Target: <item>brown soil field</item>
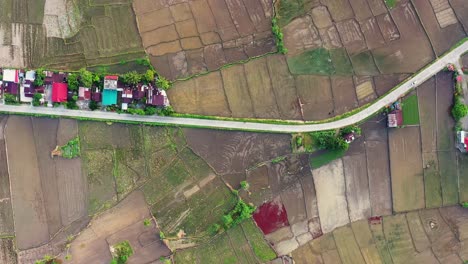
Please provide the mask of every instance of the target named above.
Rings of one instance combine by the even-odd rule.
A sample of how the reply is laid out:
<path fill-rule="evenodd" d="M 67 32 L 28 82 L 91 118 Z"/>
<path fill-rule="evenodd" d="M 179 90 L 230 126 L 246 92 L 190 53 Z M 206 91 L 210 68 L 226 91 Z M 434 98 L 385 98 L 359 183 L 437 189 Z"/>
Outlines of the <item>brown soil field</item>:
<path fill-rule="evenodd" d="M 331 80 L 332 86 L 333 98 L 335 105 L 335 114 L 339 115 L 349 111 L 357 107 L 358 105 L 356 96 L 356 92 L 354 88 L 353 79 L 349 77 L 332 77 Z"/>
<path fill-rule="evenodd" d="M 410 75 L 403 74 L 397 75 L 399 74 L 395 74 L 391 75 L 383 75 L 375 76 L 374 79 L 375 87 L 377 95 L 380 96 L 384 95 L 384 94 L 408 77 Z"/>
<path fill-rule="evenodd" d="M 231 67 L 226 68 L 221 71 L 223 79 L 223 83 L 225 92 L 229 106 L 232 112 L 233 116 L 244 117 L 254 117 L 253 104 L 250 96 L 243 65 L 236 65 Z"/>
<path fill-rule="evenodd" d="M 10 189 L 10 182 L 9 178 L 7 158 L 6 147 L 4 137 L 4 128 L 6 124 L 8 117 L 6 116 L 0 116 L 0 201 L 0 235 L 4 236 L 7 235 L 13 235 L 14 231 L 13 212 L 12 207 Z"/>
<path fill-rule="evenodd" d="M 468 201 L 468 173 L 466 172 L 466 168 L 468 168 L 468 158 L 467 156 L 460 153 L 458 153 L 458 162 L 459 188 L 459 198 L 460 202 L 463 202 Z"/>
<path fill-rule="evenodd" d="M 437 150 L 449 151 L 449 150 L 453 151 L 454 141 L 453 132 L 453 128 L 455 124 L 453 118 L 447 118 L 448 115 L 450 115 L 450 110 L 453 103 L 453 93 L 451 89 L 447 89 L 447 87 L 452 87 L 453 85 L 452 75 L 446 72 L 441 72 L 436 75 L 436 93 L 437 99 L 436 103 L 437 119 Z"/>
<path fill-rule="evenodd" d="M 449 49 L 455 44 L 467 35 L 465 32 L 462 25 L 458 23 L 447 26 L 448 27 L 441 28 L 434 12 L 433 5 L 432 7 L 430 1 L 423 1 L 419 0 L 414 2 L 415 7 L 428 35 L 433 47 L 437 54 L 437 55 L 441 55 Z"/>
<path fill-rule="evenodd" d="M 422 153 L 432 152 L 436 151 L 437 147 L 437 116 L 436 109 L 439 107 L 434 107 L 436 104 L 436 85 L 435 78 L 432 78 L 420 85 L 417 89 L 418 101 L 420 116 L 421 139 L 422 143 Z"/>
<path fill-rule="evenodd" d="M 301 98 L 302 109 L 305 120 L 312 120 L 325 119 L 330 117 L 334 110 L 333 93 L 332 95 L 331 84 L 329 77 L 319 76 L 305 75 L 301 75 L 296 78 L 296 84 L 298 96 Z"/>
<path fill-rule="evenodd" d="M 243 132 L 237 132 L 219 131 L 199 129 L 184 129 L 184 133 L 186 137 L 188 146 L 198 155 L 204 159 L 215 171 L 216 173 L 221 175 L 239 173 L 245 173 L 245 170 L 260 162 L 270 160 L 276 157 L 290 153 L 290 136 L 277 134 L 259 134 Z"/>
<path fill-rule="evenodd" d="M 10 264 L 16 264 L 17 262 L 17 258 L 14 247 L 14 241 L 11 239 L 0 239 L 0 261 L 1 263 Z"/>
<path fill-rule="evenodd" d="M 207 71 L 215 70 L 228 63 L 232 63 L 246 58 L 260 55 L 276 50 L 270 26 L 272 11 L 272 2 L 267 0 L 257 0 L 245 2 L 239 1 L 211 0 L 195 0 L 180 2 L 162 0 L 152 4 L 150 0 L 138 0 L 133 3 L 143 44 L 155 68 L 168 79 L 176 79 Z M 154 17 L 161 18 L 156 21 Z"/>
<path fill-rule="evenodd" d="M 463 27 L 466 33 L 468 30 L 468 16 L 465 15 L 468 14 L 468 7 L 467 7 L 465 2 L 461 0 L 450 0 L 449 2 Z"/>
<path fill-rule="evenodd" d="M 129 262 L 141 263 L 140 260 L 144 260 L 148 262 L 159 260 L 160 256 L 166 256 L 170 253 L 166 246 L 160 243 L 158 238 L 159 231 L 155 226 L 153 222 L 151 226 L 146 227 L 143 223 L 144 219 L 150 219 L 151 215 L 144 198 L 143 193 L 137 191 L 130 195 L 115 207 L 107 211 L 91 221 L 91 225 L 80 233 L 71 244 L 70 251 L 74 263 L 97 263 L 110 262 L 111 258 L 109 247 L 124 240 L 129 240 L 135 253 L 129 258 Z"/>
<path fill-rule="evenodd" d="M 31 120 L 32 118 L 12 116 L 8 120 L 8 124 L 5 132 L 6 144 L 8 149 L 7 153 L 10 176 L 12 195 L 12 202 L 15 221 L 16 239 L 18 248 L 22 250 L 38 246 L 49 241 L 49 232 L 47 222 L 48 221 L 45 208 L 37 157 Z M 28 163 L 23 162 L 25 159 Z"/>
<path fill-rule="evenodd" d="M 422 163 L 420 134 L 419 127 L 408 127 L 400 129 L 393 129 L 389 131 L 389 144 L 392 188 L 393 208 L 394 212 L 401 212 L 424 208 L 425 205 L 424 198 L 423 165 Z"/>

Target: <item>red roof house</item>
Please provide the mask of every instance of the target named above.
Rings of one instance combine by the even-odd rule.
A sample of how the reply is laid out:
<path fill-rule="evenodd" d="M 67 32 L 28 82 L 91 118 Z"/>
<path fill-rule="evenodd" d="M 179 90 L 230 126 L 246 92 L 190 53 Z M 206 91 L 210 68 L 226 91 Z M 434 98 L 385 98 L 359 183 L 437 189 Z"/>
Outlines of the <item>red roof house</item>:
<path fill-rule="evenodd" d="M 65 102 L 67 101 L 68 85 L 65 83 L 53 83 L 52 90 L 52 102 L 57 103 Z"/>
<path fill-rule="evenodd" d="M 89 88 L 83 87 L 79 87 L 79 99 L 82 100 L 90 100 L 91 98 L 91 92 Z"/>
<path fill-rule="evenodd" d="M 388 127 L 397 127 L 402 126 L 403 122 L 403 118 L 402 111 L 400 110 L 395 110 L 388 114 Z"/>

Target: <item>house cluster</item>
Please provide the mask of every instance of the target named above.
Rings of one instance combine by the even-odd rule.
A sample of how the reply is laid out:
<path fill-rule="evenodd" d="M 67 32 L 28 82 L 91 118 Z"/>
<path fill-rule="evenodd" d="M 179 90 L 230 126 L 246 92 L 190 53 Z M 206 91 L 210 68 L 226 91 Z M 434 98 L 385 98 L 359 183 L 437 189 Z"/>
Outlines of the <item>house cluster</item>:
<path fill-rule="evenodd" d="M 0 94 L 3 99 L 5 94 L 10 94 L 14 96 L 18 102 L 24 103 L 28 103 L 32 102 L 34 94 L 38 93 L 42 94 L 41 104 L 47 102 L 48 107 L 52 107 L 54 103 L 64 103 L 72 99 L 76 92 L 70 91 L 67 82 L 68 73 L 59 72 L 44 71 L 45 77 L 40 86 L 35 85 L 36 71 L 27 71 L 12 69 L 4 69 L 0 71 L 4 78 L 0 83 L 1 90 Z M 134 103 L 141 103 L 149 106 L 162 107 L 166 107 L 170 105 L 165 91 L 151 84 L 146 85 L 140 83 L 134 87 L 130 87 L 122 83 L 119 79 L 117 75 L 104 76 L 104 85 L 102 91 L 95 87 L 79 87 L 77 96 L 79 105 L 87 105 L 90 101 L 94 101 L 104 106 L 118 105 L 123 110 L 127 110 L 129 106 Z"/>
<path fill-rule="evenodd" d="M 141 83 L 132 88 L 127 86 L 120 82 L 118 76 L 114 75 L 109 75 L 104 77 L 104 84 L 102 93 L 97 91 L 90 95 L 94 101 L 101 102 L 103 106 L 120 105 L 122 110 L 127 110 L 130 104 L 144 100 L 144 103 L 149 106 L 162 107 L 169 106 L 169 101 L 165 91 L 156 87 L 151 84 L 146 85 Z M 89 89 L 80 87 L 79 95 L 89 93 Z"/>
<path fill-rule="evenodd" d="M 3 69 L 5 70 L 0 70 L 3 77 L 0 81 L 1 95 L 10 94 L 14 96 L 18 101 L 23 102 L 31 102 L 34 94 L 37 93 L 44 93 L 44 86 L 38 87 L 34 86 L 35 75 L 35 71 L 28 71 L 13 69 Z"/>

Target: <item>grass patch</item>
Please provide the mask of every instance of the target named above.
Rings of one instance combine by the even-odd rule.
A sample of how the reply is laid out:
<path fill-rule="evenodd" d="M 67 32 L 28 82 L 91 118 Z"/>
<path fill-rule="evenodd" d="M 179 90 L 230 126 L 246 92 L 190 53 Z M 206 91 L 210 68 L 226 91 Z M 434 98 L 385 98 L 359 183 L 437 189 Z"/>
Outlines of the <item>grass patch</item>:
<path fill-rule="evenodd" d="M 415 125 L 420 123 L 418 105 L 418 99 L 416 95 L 411 95 L 404 99 L 402 103 L 403 113 L 403 124 L 406 125 Z"/>
<path fill-rule="evenodd" d="M 281 0 L 283 1 L 278 1 L 277 8 L 278 25 L 282 27 L 286 25 L 292 20 L 296 17 L 300 16 L 304 14 L 309 9 L 305 8 L 305 1 L 303 0 Z"/>
<path fill-rule="evenodd" d="M 334 69 L 334 73 L 338 75 L 352 75 L 353 73 L 353 67 L 347 54 L 345 49 L 343 48 L 339 48 L 341 49 L 333 49 L 328 52 L 330 52 L 330 56 L 333 63 Z"/>
<path fill-rule="evenodd" d="M 80 142 L 79 137 L 77 137 L 66 143 L 68 144 L 65 145 L 60 147 L 60 150 L 62 154 L 62 157 L 69 159 L 75 158 L 80 156 Z"/>
<path fill-rule="evenodd" d="M 310 160 L 310 164 L 313 169 L 318 168 L 331 162 L 332 161 L 342 157 L 345 154 L 346 150 L 340 149 L 335 149 L 333 150 L 327 150 L 323 153 L 319 155 L 311 157 Z"/>
<path fill-rule="evenodd" d="M 330 53 L 327 49 L 323 48 L 316 48 L 318 49 L 309 50 L 290 58 L 288 58 L 287 62 L 292 73 L 295 74 L 309 74 L 330 75 L 335 72 L 332 62 L 331 58 Z"/>
<path fill-rule="evenodd" d="M 385 2 L 387 6 L 387 7 L 391 9 L 395 7 L 398 1 L 399 0 L 385 0 Z"/>
<path fill-rule="evenodd" d="M 248 241 L 249 241 L 254 253 L 261 262 L 265 262 L 270 261 L 276 258 L 276 254 L 266 242 L 263 237 L 263 235 L 260 231 L 255 225 L 252 220 L 247 220 L 242 223 L 242 227 L 246 236 Z"/>

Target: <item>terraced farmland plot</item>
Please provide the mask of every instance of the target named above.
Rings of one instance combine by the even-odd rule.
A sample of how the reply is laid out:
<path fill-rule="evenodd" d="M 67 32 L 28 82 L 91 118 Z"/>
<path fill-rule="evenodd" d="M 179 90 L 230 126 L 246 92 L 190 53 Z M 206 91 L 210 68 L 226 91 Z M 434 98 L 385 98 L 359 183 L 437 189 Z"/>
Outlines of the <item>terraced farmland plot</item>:
<path fill-rule="evenodd" d="M 162 75 L 169 79 L 178 79 L 203 72 L 215 70 L 224 65 L 267 53 L 277 50 L 276 49 L 271 31 L 272 1 L 255 0 L 246 2 L 238 1 L 210 0 L 194 0 L 182 2 L 161 1 L 154 3 L 149 0 L 136 0 L 133 4 L 137 19 L 139 31 L 143 41 L 143 45 L 150 56 L 152 63 Z M 154 17 L 160 18 L 155 21 Z"/>

